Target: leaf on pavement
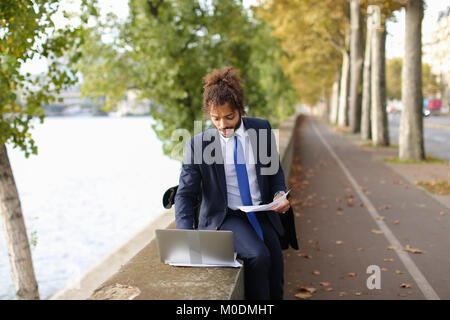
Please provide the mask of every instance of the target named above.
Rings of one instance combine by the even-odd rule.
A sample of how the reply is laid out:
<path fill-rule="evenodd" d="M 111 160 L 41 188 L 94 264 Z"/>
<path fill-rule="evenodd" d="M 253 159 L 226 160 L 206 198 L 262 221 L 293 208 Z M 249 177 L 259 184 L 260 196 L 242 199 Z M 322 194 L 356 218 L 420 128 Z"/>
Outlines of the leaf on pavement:
<path fill-rule="evenodd" d="M 371 232 L 378 235 L 383 234 L 383 231 L 375 229 L 374 230 L 373 228 Z"/>
<path fill-rule="evenodd" d="M 401 283 L 400 287 L 405 288 L 411 288 L 411 286 L 410 285 L 405 283 Z"/>
<path fill-rule="evenodd" d="M 330 282 L 320 282 L 319 284 L 322 286 L 327 287 L 330 285 Z"/>
<path fill-rule="evenodd" d="M 405 246 L 405 250 L 412 253 L 419 253 L 417 254 L 423 253 L 423 251 L 417 248 L 412 248 L 409 244 Z"/>
<path fill-rule="evenodd" d="M 300 292 L 302 293 L 295 294 L 295 297 L 302 299 L 307 299 L 312 297 L 312 295 L 306 292 Z"/>
<path fill-rule="evenodd" d="M 305 286 L 301 286 L 300 285 L 299 290 L 303 292 L 307 292 L 311 294 L 315 293 L 317 290 L 317 288 Z"/>
<path fill-rule="evenodd" d="M 351 277 L 355 277 L 358 275 L 355 273 L 348 273 L 348 276 Z"/>
<path fill-rule="evenodd" d="M 320 271 L 316 270 L 315 269 L 312 273 L 312 274 L 317 276 L 320 275 Z"/>

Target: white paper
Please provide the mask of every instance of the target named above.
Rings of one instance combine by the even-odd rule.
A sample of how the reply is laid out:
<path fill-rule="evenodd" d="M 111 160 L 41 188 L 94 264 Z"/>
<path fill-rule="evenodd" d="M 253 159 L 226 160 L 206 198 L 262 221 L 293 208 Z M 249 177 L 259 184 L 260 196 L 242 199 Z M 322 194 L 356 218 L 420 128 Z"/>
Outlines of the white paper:
<path fill-rule="evenodd" d="M 276 200 L 268 204 L 251 206 L 238 206 L 238 209 L 244 212 L 252 212 L 265 211 L 272 210 L 278 207 L 281 203 L 287 196 L 290 191 L 289 189 L 284 195 L 280 197 Z"/>

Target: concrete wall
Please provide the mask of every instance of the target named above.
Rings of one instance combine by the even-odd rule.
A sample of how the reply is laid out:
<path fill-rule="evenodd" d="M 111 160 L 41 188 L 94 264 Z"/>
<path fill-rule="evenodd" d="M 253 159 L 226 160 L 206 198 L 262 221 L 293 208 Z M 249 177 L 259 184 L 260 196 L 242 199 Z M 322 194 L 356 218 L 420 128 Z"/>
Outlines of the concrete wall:
<path fill-rule="evenodd" d="M 171 228 L 175 227 L 173 208 L 165 212 L 133 237 L 125 244 L 88 271 L 85 275 L 63 290 L 54 295 L 51 299 L 131 299 L 135 300 L 150 299 L 195 299 L 202 300 L 211 299 L 216 300 L 243 299 L 244 295 L 243 268 L 201 268 L 175 267 L 163 264 L 159 260 L 156 243 L 155 234 L 155 229 Z M 287 184 L 292 160 L 293 135 L 298 114 L 287 119 L 279 128 L 278 139 L 280 156 Z"/>

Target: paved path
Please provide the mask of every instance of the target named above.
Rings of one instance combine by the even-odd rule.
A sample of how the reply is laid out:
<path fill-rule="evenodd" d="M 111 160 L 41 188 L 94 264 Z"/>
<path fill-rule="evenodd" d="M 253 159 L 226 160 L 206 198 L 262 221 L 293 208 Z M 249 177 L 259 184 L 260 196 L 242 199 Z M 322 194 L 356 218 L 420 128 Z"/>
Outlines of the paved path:
<path fill-rule="evenodd" d="M 285 251 L 285 299 L 299 299 L 294 295 L 305 292 L 299 290 L 300 286 L 317 289 L 309 299 L 450 299 L 450 211 L 446 206 L 403 178 L 373 155 L 353 143 L 350 137 L 338 133 L 316 118 L 302 116 L 297 127 L 293 165 L 290 178 L 293 208 L 296 215 L 296 226 L 300 244 L 300 251 L 290 250 Z M 367 268 L 372 265 L 380 269 L 379 276 L 381 289 L 368 289 L 367 284 L 368 275 Z M 408 245 L 414 249 L 420 249 L 423 253 L 414 253 L 404 250 Z M 370 283 L 377 285 L 373 278 Z"/>

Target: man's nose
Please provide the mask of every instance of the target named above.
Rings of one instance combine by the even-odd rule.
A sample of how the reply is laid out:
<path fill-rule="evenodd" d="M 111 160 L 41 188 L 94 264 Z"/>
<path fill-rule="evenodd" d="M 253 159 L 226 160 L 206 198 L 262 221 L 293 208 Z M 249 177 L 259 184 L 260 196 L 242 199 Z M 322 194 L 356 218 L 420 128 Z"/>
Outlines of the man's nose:
<path fill-rule="evenodd" d="M 222 129 L 226 128 L 227 124 L 227 122 L 223 119 L 221 119 L 220 122 L 220 126 Z"/>

